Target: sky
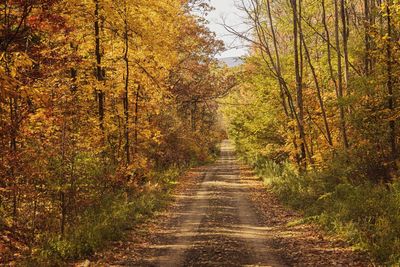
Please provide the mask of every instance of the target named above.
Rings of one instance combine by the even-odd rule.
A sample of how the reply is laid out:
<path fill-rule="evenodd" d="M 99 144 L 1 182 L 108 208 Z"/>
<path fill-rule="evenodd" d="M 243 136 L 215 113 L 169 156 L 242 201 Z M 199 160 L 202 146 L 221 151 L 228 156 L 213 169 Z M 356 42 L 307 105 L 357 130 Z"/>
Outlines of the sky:
<path fill-rule="evenodd" d="M 217 38 L 223 40 L 225 44 L 227 51 L 217 56 L 218 58 L 235 57 L 239 57 L 245 55 L 247 52 L 247 48 L 244 46 L 242 41 L 238 40 L 239 39 L 226 31 L 224 27 L 220 25 L 223 21 L 225 19 L 226 24 L 234 27 L 239 30 L 246 28 L 243 24 L 243 15 L 239 9 L 235 6 L 235 0 L 210 0 L 210 4 L 216 9 L 207 16 L 207 18 L 210 22 L 209 27 L 210 29 L 217 34 Z"/>

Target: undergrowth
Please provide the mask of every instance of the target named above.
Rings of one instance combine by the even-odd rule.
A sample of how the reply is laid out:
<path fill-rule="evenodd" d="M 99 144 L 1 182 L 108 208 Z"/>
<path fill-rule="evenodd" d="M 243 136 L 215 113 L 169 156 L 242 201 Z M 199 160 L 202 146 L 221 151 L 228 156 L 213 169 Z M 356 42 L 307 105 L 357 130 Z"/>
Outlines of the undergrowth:
<path fill-rule="evenodd" d="M 302 211 L 304 215 L 323 226 L 326 230 L 346 238 L 355 248 L 367 251 L 378 263 L 388 265 L 400 265 L 400 182 L 394 182 L 390 185 L 386 185 L 369 182 L 352 182 L 352 166 L 347 168 L 339 167 L 348 165 L 333 162 L 330 167 L 323 170 L 313 170 L 301 175 L 297 171 L 293 166 L 287 163 L 279 164 L 257 157 L 259 158 L 245 158 L 255 169 L 260 176 L 284 203 L 295 209 Z"/>
<path fill-rule="evenodd" d="M 77 222 L 67 231 L 64 236 L 56 235 L 46 235 L 42 236 L 41 244 L 34 250 L 31 257 L 21 264 L 25 266 L 62 266 L 69 261 L 83 258 L 90 255 L 106 246 L 108 242 L 122 239 L 124 232 L 136 224 L 143 221 L 165 206 L 170 198 L 170 192 L 177 182 L 177 178 L 183 171 L 179 168 L 175 167 L 163 172 L 156 174 L 159 186 L 132 194 L 122 190 L 104 196 L 101 202 L 94 206 L 79 217 Z"/>

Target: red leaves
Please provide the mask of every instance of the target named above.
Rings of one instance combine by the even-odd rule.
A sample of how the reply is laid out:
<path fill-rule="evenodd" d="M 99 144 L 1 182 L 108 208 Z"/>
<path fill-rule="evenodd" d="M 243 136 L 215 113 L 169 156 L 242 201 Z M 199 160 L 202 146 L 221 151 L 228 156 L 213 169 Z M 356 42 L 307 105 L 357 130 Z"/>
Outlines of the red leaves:
<path fill-rule="evenodd" d="M 28 24 L 33 30 L 38 31 L 46 32 L 50 33 L 54 32 L 55 33 L 64 30 L 67 32 L 71 30 L 67 27 L 65 19 L 61 16 L 57 14 L 51 13 L 46 13 L 48 12 L 44 13 L 40 13 L 36 15 L 30 16 L 27 20 Z"/>

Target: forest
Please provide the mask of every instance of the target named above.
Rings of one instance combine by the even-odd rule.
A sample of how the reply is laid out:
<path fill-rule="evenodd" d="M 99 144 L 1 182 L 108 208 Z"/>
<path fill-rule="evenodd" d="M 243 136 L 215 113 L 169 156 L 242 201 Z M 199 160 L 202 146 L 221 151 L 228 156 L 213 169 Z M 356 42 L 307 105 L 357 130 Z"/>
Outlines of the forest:
<path fill-rule="evenodd" d="M 400 29 L 400 2 L 390 0 L 322 0 L 318 1 L 298 0 L 251 0 L 242 2 L 241 7 L 247 16 L 248 32 L 241 32 L 226 24 L 227 30 L 250 43 L 251 51 L 239 73 L 239 87 L 226 99 L 225 114 L 230 123 L 229 132 L 243 158 L 253 166 L 284 202 L 297 209 L 302 210 L 308 218 L 321 224 L 329 231 L 341 234 L 360 248 L 367 249 L 377 259 L 388 264 L 399 263 L 400 255 L 399 125 Z"/>
<path fill-rule="evenodd" d="M 69 1 L 59 0 L 7 0 L 0 3 L 0 218 L 1 239 L 40 260 L 74 258 L 92 252 L 123 229 L 128 221 L 134 220 L 159 206 L 176 177 L 187 167 L 211 160 L 216 153 L 215 146 L 223 135 L 217 122 L 215 98 L 225 94 L 233 84 L 233 78 L 221 73 L 213 56 L 224 47 L 205 26 L 205 21 L 199 16 L 192 15 L 192 11 L 206 12 L 209 7 L 197 1 L 143 0 L 135 1 L 121 0 Z M 9 256 L 0 247 L 1 261 L 7 261 Z"/>
<path fill-rule="evenodd" d="M 242 32 L 234 25 L 224 24 L 226 31 L 249 44 L 249 51 L 241 65 L 229 69 L 215 57 L 224 50 L 224 44 L 208 27 L 205 15 L 213 9 L 208 0 L 5 0 L 0 2 L 0 263 L 17 262 L 23 266 L 62 266 L 67 262 L 87 257 L 104 248 L 112 241 L 121 240 L 129 229 L 168 206 L 175 188 L 187 171 L 196 166 L 214 166 L 204 175 L 205 179 L 222 168 L 216 179 L 235 167 L 213 165 L 221 155 L 221 141 L 229 138 L 234 144 L 240 161 L 252 167 L 265 185 L 285 206 L 302 214 L 302 223 L 317 223 L 330 235 L 339 236 L 351 244 L 354 250 L 365 251 L 377 264 L 394 265 L 400 263 L 400 149 L 399 142 L 400 92 L 400 2 L 396 0 L 246 0 L 235 1 L 245 18 L 248 30 Z"/>

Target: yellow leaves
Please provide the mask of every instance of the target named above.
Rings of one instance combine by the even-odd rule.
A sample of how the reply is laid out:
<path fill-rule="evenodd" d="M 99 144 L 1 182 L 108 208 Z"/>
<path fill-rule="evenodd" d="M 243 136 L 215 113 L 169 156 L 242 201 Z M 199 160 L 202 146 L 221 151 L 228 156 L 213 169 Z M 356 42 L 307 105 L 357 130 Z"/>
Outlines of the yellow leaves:
<path fill-rule="evenodd" d="M 0 65 L 0 101 L 7 97 L 14 97 L 20 95 L 21 91 L 16 88 L 22 84 L 18 81 L 19 72 L 23 69 L 32 66 L 33 62 L 26 53 L 17 52 L 15 53 L 9 53 L 7 54 L 3 52 L 0 56 L 0 61 L 7 61 L 6 67 Z"/>
<path fill-rule="evenodd" d="M 18 81 L 9 75 L 6 74 L 3 68 L 0 67 L 0 101 L 5 98 L 9 96 L 16 96 L 17 94 L 16 89 L 15 91 L 16 86 L 20 83 Z"/>
<path fill-rule="evenodd" d="M 151 140 L 157 144 L 160 145 L 162 142 L 162 135 L 161 131 L 155 131 L 157 132 L 153 133 Z"/>
<path fill-rule="evenodd" d="M 0 61 L 3 61 L 7 67 L 1 66 L 0 69 L 0 75 L 3 76 L 8 76 L 12 78 L 16 78 L 18 75 L 18 71 L 23 68 L 31 67 L 33 63 L 33 60 L 25 53 L 20 52 L 8 53 L 3 52 L 0 56 Z"/>
<path fill-rule="evenodd" d="M 382 41 L 385 42 L 390 42 L 391 38 L 387 33 L 381 37 Z"/>
<path fill-rule="evenodd" d="M 400 117 L 400 111 L 396 110 L 398 111 L 393 112 L 392 110 L 388 109 L 386 109 L 385 112 L 388 116 L 389 115 L 387 119 L 385 120 L 390 121 L 397 121 Z"/>
<path fill-rule="evenodd" d="M 20 68 L 29 67 L 33 64 L 33 60 L 25 53 L 21 52 L 16 52 L 11 54 L 11 58 L 12 66 L 16 69 Z"/>
<path fill-rule="evenodd" d="M 290 120 L 287 125 L 289 129 L 290 128 L 296 129 L 296 128 L 298 125 L 297 121 L 294 119 L 292 120 Z"/>

